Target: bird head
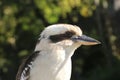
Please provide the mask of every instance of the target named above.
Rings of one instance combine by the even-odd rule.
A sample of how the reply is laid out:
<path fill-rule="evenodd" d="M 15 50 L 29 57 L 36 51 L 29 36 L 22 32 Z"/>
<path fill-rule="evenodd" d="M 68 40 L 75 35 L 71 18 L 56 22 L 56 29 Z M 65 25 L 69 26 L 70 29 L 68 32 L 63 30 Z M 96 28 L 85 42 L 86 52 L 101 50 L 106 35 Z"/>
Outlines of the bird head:
<path fill-rule="evenodd" d="M 80 46 L 83 45 L 93 45 L 100 44 L 100 43 L 99 41 L 84 35 L 83 35 L 82 31 L 79 27 L 75 25 L 65 24 L 54 24 L 56 25 L 51 25 L 44 29 L 40 36 L 39 41 L 37 45 L 38 45 L 36 48 L 36 50 L 41 48 L 39 47 L 44 47 L 45 50 L 48 46 L 49 49 L 51 45 L 54 46 L 52 45 L 56 46 L 60 46 L 64 48 L 65 49 L 74 50 Z"/>

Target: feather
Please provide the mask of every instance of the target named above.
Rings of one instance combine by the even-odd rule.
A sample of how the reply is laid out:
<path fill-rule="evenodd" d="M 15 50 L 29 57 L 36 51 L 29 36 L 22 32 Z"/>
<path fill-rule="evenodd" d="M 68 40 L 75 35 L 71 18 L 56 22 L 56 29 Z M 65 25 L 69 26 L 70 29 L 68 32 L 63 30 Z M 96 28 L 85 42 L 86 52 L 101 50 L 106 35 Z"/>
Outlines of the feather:
<path fill-rule="evenodd" d="M 34 52 L 29 56 L 25 59 L 19 68 L 16 78 L 16 80 L 29 80 L 30 76 L 30 70 L 31 70 L 33 66 L 33 62 L 36 58 L 38 55 L 38 53 L 41 51 L 36 51 Z"/>

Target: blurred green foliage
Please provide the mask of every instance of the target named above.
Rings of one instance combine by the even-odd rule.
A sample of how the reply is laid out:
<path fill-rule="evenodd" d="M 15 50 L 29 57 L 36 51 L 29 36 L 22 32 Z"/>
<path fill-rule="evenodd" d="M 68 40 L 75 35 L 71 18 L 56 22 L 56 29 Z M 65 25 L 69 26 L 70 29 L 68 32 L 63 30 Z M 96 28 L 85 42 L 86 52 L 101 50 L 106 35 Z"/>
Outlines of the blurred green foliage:
<path fill-rule="evenodd" d="M 100 24 L 105 24 L 104 19 L 105 21 L 105 16 L 106 14 L 104 10 L 108 9 L 111 6 L 108 0 L 0 0 L 0 80 L 14 80 L 17 72 L 18 67 L 20 64 L 23 58 L 33 52 L 37 39 L 38 38 L 41 31 L 47 26 L 51 24 L 58 23 L 66 23 L 75 24 L 81 27 L 83 30 L 85 34 L 89 35 L 101 40 L 103 43 L 101 47 L 101 45 L 92 47 L 82 47 L 78 49 L 73 57 L 73 69 L 72 80 L 120 80 L 120 76 L 119 78 L 120 72 L 120 67 L 119 63 L 120 63 L 118 59 L 111 54 L 112 52 L 111 46 L 116 46 L 114 44 L 110 45 L 109 41 L 104 34 L 105 33 L 106 34 L 105 30 L 101 30 L 101 28 L 106 30 L 109 28 L 104 28 L 100 26 L 99 27 L 99 16 L 103 17 L 104 21 L 103 19 Z M 96 10 L 100 10 L 101 12 L 98 11 L 98 14 Z M 110 46 L 109 49 L 105 46 Z M 102 8 L 97 8 L 100 7 Z M 102 25 L 105 26 L 107 25 Z"/>

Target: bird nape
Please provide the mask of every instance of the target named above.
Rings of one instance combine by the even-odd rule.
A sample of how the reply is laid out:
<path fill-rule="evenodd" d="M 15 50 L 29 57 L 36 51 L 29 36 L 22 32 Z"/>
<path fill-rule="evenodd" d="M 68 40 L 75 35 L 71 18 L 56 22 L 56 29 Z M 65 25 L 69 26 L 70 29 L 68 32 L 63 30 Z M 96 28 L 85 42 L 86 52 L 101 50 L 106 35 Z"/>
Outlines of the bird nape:
<path fill-rule="evenodd" d="M 68 24 L 53 24 L 55 25 L 51 25 L 44 29 L 42 33 L 40 35 L 39 42 L 37 42 L 34 52 L 29 56 L 28 57 L 22 64 L 19 69 L 16 78 L 16 80 L 70 80 L 71 74 L 71 57 L 74 53 L 75 50 L 82 45 L 93 45 L 100 44 L 100 42 L 92 38 L 86 36 L 82 34 L 82 30 L 77 26 Z"/>

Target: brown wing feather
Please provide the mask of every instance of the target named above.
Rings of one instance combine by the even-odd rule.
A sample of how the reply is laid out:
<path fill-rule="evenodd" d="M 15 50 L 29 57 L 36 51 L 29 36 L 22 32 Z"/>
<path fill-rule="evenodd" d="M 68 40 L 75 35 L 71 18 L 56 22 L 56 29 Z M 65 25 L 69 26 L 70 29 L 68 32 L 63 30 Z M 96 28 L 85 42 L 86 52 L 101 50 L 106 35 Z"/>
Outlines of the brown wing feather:
<path fill-rule="evenodd" d="M 41 51 L 35 51 L 35 52 L 31 54 L 28 58 L 26 58 L 20 66 L 18 70 L 18 72 L 16 76 L 16 80 L 29 80 L 30 76 L 30 70 L 32 67 L 32 63 L 36 58 L 38 55 L 38 53 Z"/>

